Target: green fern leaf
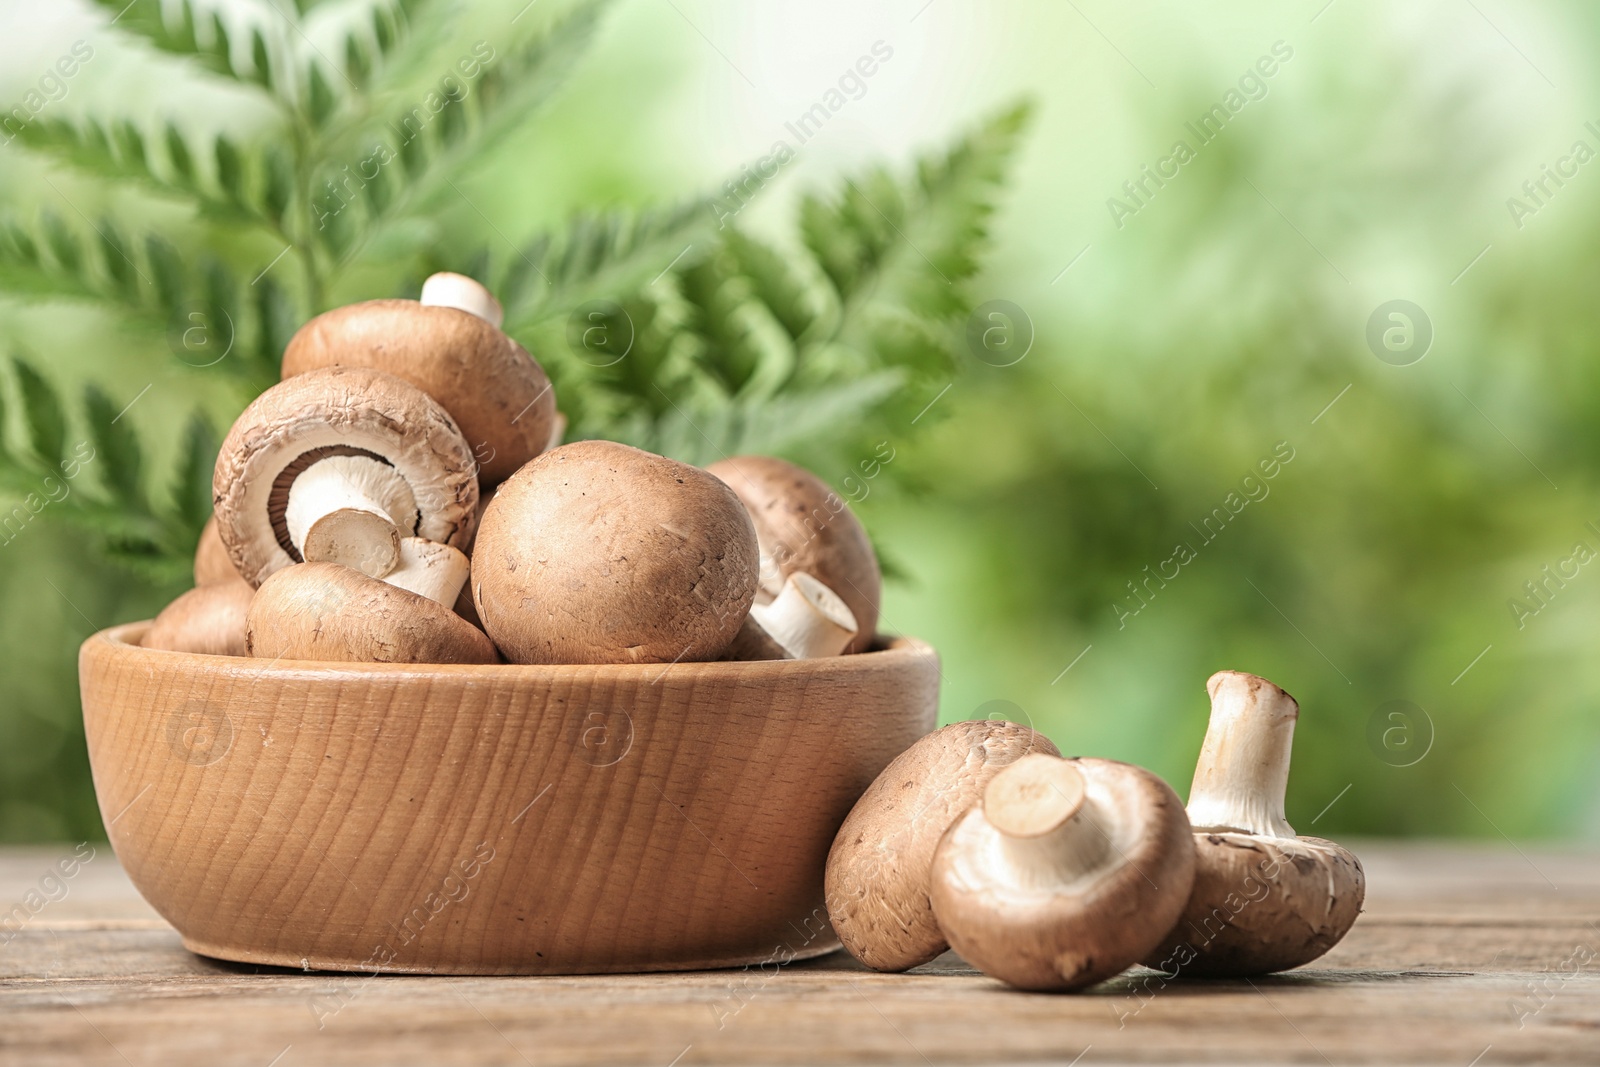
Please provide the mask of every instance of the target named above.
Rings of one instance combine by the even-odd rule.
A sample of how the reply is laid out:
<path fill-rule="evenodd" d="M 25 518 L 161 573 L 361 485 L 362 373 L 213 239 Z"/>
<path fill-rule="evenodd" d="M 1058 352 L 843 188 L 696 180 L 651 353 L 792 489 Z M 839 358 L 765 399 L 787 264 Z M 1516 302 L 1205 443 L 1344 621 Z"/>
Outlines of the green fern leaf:
<path fill-rule="evenodd" d="M 129 304 L 141 303 L 140 283 L 141 275 L 130 255 L 128 243 L 111 220 L 102 217 L 96 228 L 100 244 L 100 256 L 103 268 L 118 295 Z"/>
<path fill-rule="evenodd" d="M 41 213 L 41 226 L 46 243 L 57 266 L 65 273 L 78 273 L 83 262 L 82 249 L 78 239 L 57 213 L 45 208 Z"/>
<path fill-rule="evenodd" d="M 111 24 L 123 32 L 140 37 L 159 51 L 186 58 L 213 73 L 241 81 L 252 80 L 247 72 L 240 72 L 232 63 L 230 35 L 220 15 L 214 12 L 204 21 L 205 33 L 201 31 L 202 18 L 189 0 L 92 0 L 96 5 L 112 15 Z"/>
<path fill-rule="evenodd" d="M 12 365 L 25 418 L 28 444 L 33 457 L 43 466 L 53 469 L 64 458 L 67 427 L 65 411 L 58 394 L 52 385 L 25 360 L 13 356 Z"/>
<path fill-rule="evenodd" d="M 218 184 L 223 194 L 236 203 L 243 203 L 247 199 L 244 180 L 243 166 L 238 148 L 225 136 L 217 136 L 214 147 L 214 157 Z"/>
<path fill-rule="evenodd" d="M 319 127 L 325 126 L 338 108 L 339 99 L 319 64 L 312 62 L 308 69 L 306 94 L 307 110 L 314 124 Z"/>
<path fill-rule="evenodd" d="M 728 229 L 723 235 L 723 243 L 749 282 L 755 295 L 796 341 L 803 341 L 812 330 L 823 324 L 830 305 L 817 289 L 798 276 L 786 258 L 773 249 L 735 229 Z"/>
<path fill-rule="evenodd" d="M 118 506 L 134 514 L 142 514 L 148 511 L 142 487 L 142 453 L 139 440 L 130 422 L 121 421 L 123 413 L 98 386 L 92 384 L 85 387 L 84 396 L 87 423 L 96 458 L 94 465 L 100 481 Z"/>
<path fill-rule="evenodd" d="M 506 310 L 507 331 L 515 335 L 531 332 L 540 322 L 593 300 L 619 300 L 662 275 L 668 267 L 694 260 L 694 247 L 709 248 L 715 221 L 709 200 L 694 200 L 671 208 L 576 215 L 561 232 L 541 234 L 508 260 L 494 285 Z"/>
<path fill-rule="evenodd" d="M 170 492 L 175 516 L 181 530 L 198 532 L 212 512 L 212 477 L 219 445 L 215 430 L 202 411 L 197 409 L 187 422 Z"/>
<path fill-rule="evenodd" d="M 275 84 L 272 53 L 261 29 L 257 27 L 251 31 L 251 53 L 252 65 L 248 77 L 250 81 L 269 91 L 273 90 Z"/>
<path fill-rule="evenodd" d="M 165 128 L 165 143 L 168 163 L 173 173 L 181 184 L 193 185 L 196 177 L 194 162 L 186 141 L 175 125 L 169 123 Z"/>
<path fill-rule="evenodd" d="M 529 112 L 546 102 L 573 71 L 580 57 L 587 52 L 609 0 L 590 0 L 574 8 L 541 35 L 519 45 L 508 47 L 506 54 L 484 67 L 468 99 L 478 126 L 473 142 L 480 145 L 498 144 L 516 124 L 525 121 Z"/>
<path fill-rule="evenodd" d="M 282 354 L 299 323 L 299 316 L 287 295 L 271 278 L 263 278 L 254 285 L 256 331 L 252 373 L 266 387 L 280 378 Z"/>

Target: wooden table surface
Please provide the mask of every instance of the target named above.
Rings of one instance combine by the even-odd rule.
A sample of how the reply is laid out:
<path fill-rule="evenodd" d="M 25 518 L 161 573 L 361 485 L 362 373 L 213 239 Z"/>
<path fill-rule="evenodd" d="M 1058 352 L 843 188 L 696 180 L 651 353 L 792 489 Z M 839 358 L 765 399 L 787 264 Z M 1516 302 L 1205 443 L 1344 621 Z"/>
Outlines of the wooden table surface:
<path fill-rule="evenodd" d="M 1370 881 L 1366 911 L 1346 940 L 1321 961 L 1291 974 L 1249 981 L 1163 983 L 1154 972 L 1138 970 L 1083 994 L 1063 996 L 1013 993 L 948 955 L 906 975 L 875 975 L 841 953 L 780 970 L 569 978 L 426 978 L 305 973 L 227 964 L 188 954 L 174 931 L 140 899 L 103 843 L 69 881 L 47 877 L 73 847 L 0 849 L 0 947 L 0 1064 L 240 1064 L 263 1067 L 315 1064 L 636 1064 L 663 1067 L 715 1063 L 1116 1063 L 1437 1063 L 1479 1067 L 1512 1063 L 1600 1063 L 1600 853 L 1529 846 L 1356 842 Z"/>

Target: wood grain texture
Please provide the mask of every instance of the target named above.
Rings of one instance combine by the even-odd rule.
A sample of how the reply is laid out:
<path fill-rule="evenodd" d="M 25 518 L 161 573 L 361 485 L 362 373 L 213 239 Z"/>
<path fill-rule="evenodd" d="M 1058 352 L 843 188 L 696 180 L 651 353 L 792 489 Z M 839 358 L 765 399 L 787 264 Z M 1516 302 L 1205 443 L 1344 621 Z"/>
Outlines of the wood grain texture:
<path fill-rule="evenodd" d="M 836 946 L 823 905 L 822 871 L 832 837 L 855 799 L 892 758 L 933 726 L 937 702 L 938 658 L 920 642 L 897 640 L 885 651 L 814 661 L 587 666 L 417 666 L 267 662 L 147 650 L 136 646 L 144 623 L 98 633 L 82 646 L 80 672 L 90 761 L 110 840 L 134 885 L 196 952 L 229 960 L 317 969 L 464 974 L 564 974 L 732 966 L 818 955 Z"/>
<path fill-rule="evenodd" d="M 315 1064 L 647 1064 L 1022 1063 L 1210 1063 L 1431 1063 L 1483 1067 L 1511 1063 L 1595 1063 L 1600 1045 L 1600 961 L 1562 966 L 1580 945 L 1600 952 L 1600 854 L 1535 848 L 1354 842 L 1371 880 L 1367 911 L 1343 942 L 1310 968 L 1267 979 L 1167 984 L 1141 969 L 1082 994 L 1065 996 L 1011 992 L 948 954 L 903 976 L 869 973 L 843 953 L 788 965 L 681 974 L 544 977 L 464 978 L 313 973 L 222 963 L 185 952 L 178 935 L 141 902 L 104 845 L 43 908 L 0 938 L 0 1063 L 9 1066 L 190 1064 L 298 1067 Z M 74 847 L 0 850 L 0 906 L 19 904 Z"/>

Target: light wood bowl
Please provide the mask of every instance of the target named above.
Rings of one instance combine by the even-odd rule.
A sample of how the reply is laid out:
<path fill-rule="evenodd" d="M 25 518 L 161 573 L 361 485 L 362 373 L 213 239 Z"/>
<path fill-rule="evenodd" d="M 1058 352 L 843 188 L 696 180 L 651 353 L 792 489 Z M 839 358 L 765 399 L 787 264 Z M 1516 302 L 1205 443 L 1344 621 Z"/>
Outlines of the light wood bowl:
<path fill-rule="evenodd" d="M 271 662 L 144 649 L 138 643 L 149 623 L 132 623 L 95 634 L 80 649 L 80 676 L 88 747 L 98 799 L 112 844 L 135 886 L 197 953 L 229 960 L 315 969 L 468 974 L 584 973 L 712 968 L 778 962 L 823 954 L 838 947 L 823 904 L 823 869 L 831 839 L 856 798 L 891 759 L 935 726 L 939 667 L 931 647 L 901 638 L 875 652 L 809 661 L 572 666 L 416 666 Z"/>

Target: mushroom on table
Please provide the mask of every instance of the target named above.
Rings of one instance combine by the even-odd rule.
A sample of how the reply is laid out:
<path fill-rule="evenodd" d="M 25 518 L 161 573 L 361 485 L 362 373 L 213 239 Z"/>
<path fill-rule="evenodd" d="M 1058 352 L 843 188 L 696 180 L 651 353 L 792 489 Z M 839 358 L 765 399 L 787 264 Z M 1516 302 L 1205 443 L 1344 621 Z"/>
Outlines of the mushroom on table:
<path fill-rule="evenodd" d="M 1187 805 L 1196 847 L 1196 878 L 1191 898 L 1167 938 L 1143 959 L 1147 965 L 1183 976 L 1228 977 L 1259 975 L 1297 967 L 1320 957 L 1346 934 L 1360 913 L 1366 883 L 1360 861 L 1345 848 L 1324 839 L 1297 836 L 1285 816 L 1284 804 L 1298 704 L 1288 693 L 1265 678 L 1237 671 L 1221 671 L 1207 681 L 1213 708 Z"/>
<path fill-rule="evenodd" d="M 548 376 L 528 352 L 500 330 L 500 306 L 490 292 L 470 277 L 441 273 L 425 281 L 421 300 L 389 299 L 370 300 L 330 310 L 305 323 L 288 342 L 281 367 L 284 379 L 331 366 L 374 369 L 398 376 L 430 396 L 452 415 L 476 457 L 485 487 L 496 485 L 545 449 L 556 435 L 557 407 Z"/>
<path fill-rule="evenodd" d="M 1140 959 L 1164 937 L 1189 899 L 1196 858 L 1186 817 L 1177 796 L 1158 776 L 1133 765 L 1102 759 L 1067 759 L 1036 753 L 1024 757 L 989 780 L 981 802 L 954 823 L 937 846 L 931 874 L 931 897 L 934 914 L 956 953 L 987 974 L 1022 989 L 1064 991 L 1079 989 L 1116 975 Z"/>
<path fill-rule="evenodd" d="M 859 798 L 837 833 L 826 862 L 825 898 L 831 924 L 846 948 L 865 965 L 881 971 L 902 971 L 932 960 L 949 947 L 931 909 L 929 876 L 935 850 L 946 829 L 981 797 L 988 783 L 1003 769 L 1030 753 L 1058 754 L 1050 740 L 1026 726 L 1006 721 L 979 720 L 954 723 L 927 735 L 893 760 Z"/>
<path fill-rule="evenodd" d="M 214 499 L 218 533 L 241 577 L 257 587 L 274 572 L 302 560 L 344 563 L 372 577 L 385 577 L 401 560 L 401 540 L 410 536 L 453 547 L 470 544 L 479 496 L 473 454 L 448 413 L 429 396 L 398 377 L 369 369 L 336 367 L 295 376 L 268 389 L 241 414 L 222 444 L 215 470 Z"/>

